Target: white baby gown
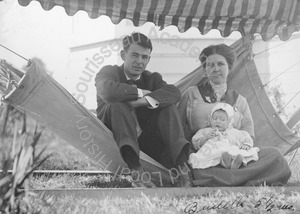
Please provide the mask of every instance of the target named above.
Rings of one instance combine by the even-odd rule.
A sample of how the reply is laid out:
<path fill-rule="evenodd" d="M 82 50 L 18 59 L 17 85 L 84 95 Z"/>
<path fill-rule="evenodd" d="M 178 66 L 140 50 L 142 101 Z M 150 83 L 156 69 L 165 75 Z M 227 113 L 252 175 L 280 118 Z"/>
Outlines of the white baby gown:
<path fill-rule="evenodd" d="M 195 153 L 190 154 L 189 158 L 189 162 L 193 169 L 203 169 L 215 166 L 221 163 L 221 159 L 222 153 L 227 152 L 234 157 L 239 154 L 243 156 L 243 164 L 246 165 L 250 161 L 258 161 L 258 156 L 259 148 L 257 147 L 250 148 L 249 150 L 243 150 L 239 148 L 244 144 L 248 145 L 252 143 L 253 144 L 250 134 L 248 138 L 248 134 L 243 131 L 234 129 L 235 128 L 231 128 L 227 130 L 221 135 L 217 138 L 210 139 Z M 198 148 L 195 145 L 200 138 L 204 134 L 208 133 L 211 128 L 207 128 L 207 129 L 197 133 L 193 138 L 192 142 L 195 148 Z"/>

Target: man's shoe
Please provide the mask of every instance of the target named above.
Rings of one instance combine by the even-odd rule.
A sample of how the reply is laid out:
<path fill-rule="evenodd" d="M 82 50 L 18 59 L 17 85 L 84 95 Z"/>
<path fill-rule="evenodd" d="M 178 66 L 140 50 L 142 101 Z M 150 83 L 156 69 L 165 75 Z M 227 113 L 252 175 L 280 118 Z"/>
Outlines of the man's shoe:
<path fill-rule="evenodd" d="M 232 165 L 231 162 L 232 164 L 232 159 L 231 155 L 227 152 L 223 152 L 225 153 L 222 153 L 221 160 L 221 165 L 228 169 L 230 169 Z"/>
<path fill-rule="evenodd" d="M 179 181 L 179 186 L 182 187 L 191 187 L 193 186 L 192 181 L 193 181 L 191 172 L 188 166 L 187 167 L 185 163 L 183 167 L 180 167 L 179 165 L 179 170 L 178 168 L 180 174 Z"/>
<path fill-rule="evenodd" d="M 142 166 L 138 166 L 140 167 L 133 168 L 131 171 L 132 181 L 132 185 L 133 187 L 152 188 L 156 188 L 156 186 L 151 180 L 151 174 L 147 172 L 145 172 Z"/>
<path fill-rule="evenodd" d="M 233 160 L 231 164 L 231 169 L 236 169 L 240 168 L 241 165 L 243 161 L 243 156 L 239 154 L 233 159 Z"/>

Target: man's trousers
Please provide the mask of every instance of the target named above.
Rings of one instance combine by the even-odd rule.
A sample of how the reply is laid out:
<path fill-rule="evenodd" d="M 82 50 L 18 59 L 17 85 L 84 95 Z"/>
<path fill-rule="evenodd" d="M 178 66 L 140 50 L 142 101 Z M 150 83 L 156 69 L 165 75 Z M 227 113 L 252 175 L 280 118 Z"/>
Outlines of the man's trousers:
<path fill-rule="evenodd" d="M 140 107 L 135 109 L 136 117 L 143 132 L 138 137 L 136 126 L 137 128 L 136 120 L 132 113 L 132 108 L 127 103 L 117 102 L 106 104 L 98 116 L 99 119 L 112 131 L 123 158 L 122 149 L 125 146 L 129 146 L 139 155 L 140 150 L 141 150 L 148 155 L 163 165 L 168 168 L 176 167 L 178 165 L 177 160 L 182 151 L 187 155 L 190 148 L 190 143 L 185 139 L 182 124 L 177 109 L 175 105 L 171 105 L 164 108 L 150 109 L 146 107 Z"/>

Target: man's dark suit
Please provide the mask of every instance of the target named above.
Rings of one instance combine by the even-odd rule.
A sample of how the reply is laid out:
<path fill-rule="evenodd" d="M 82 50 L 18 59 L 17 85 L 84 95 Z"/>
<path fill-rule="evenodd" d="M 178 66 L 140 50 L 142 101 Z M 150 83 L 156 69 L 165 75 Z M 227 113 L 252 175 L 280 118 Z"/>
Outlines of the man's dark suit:
<path fill-rule="evenodd" d="M 137 136 L 136 125 L 130 106 L 126 103 L 138 99 L 138 92 L 136 87 L 129 84 L 124 73 L 123 66 L 104 66 L 96 76 L 97 102 L 97 116 L 113 133 L 116 141 L 120 149 L 126 145 L 131 146 L 136 153 L 139 154 L 140 149 L 147 154 L 162 164 L 169 168 L 177 166 L 177 159 L 182 150 L 186 152 L 189 150 L 190 144 L 184 137 L 183 129 L 176 106 L 181 97 L 180 91 L 173 85 L 168 84 L 162 80 L 162 76 L 158 73 L 152 73 L 146 70 L 142 74 L 140 78 L 136 83 L 137 87 L 141 89 L 145 89 L 152 92 L 146 96 L 152 97 L 159 102 L 158 108 L 152 109 L 145 107 L 141 107 L 135 108 L 136 113 L 139 124 L 143 132 L 139 137 Z"/>

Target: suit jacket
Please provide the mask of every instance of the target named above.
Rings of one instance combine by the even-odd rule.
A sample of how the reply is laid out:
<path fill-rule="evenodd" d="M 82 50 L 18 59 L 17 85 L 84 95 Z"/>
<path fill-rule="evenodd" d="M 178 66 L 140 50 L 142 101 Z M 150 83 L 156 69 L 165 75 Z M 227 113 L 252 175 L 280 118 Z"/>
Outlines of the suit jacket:
<path fill-rule="evenodd" d="M 102 68 L 97 74 L 95 80 L 95 84 L 97 92 L 97 114 L 98 116 L 105 106 L 106 104 L 114 102 L 126 102 L 136 100 L 138 99 L 138 93 L 136 87 L 128 84 L 124 71 L 123 66 L 113 66 L 109 65 Z M 142 74 L 140 78 L 137 83 L 138 88 L 152 91 L 153 92 L 146 95 L 156 99 L 159 103 L 159 108 L 163 108 L 170 105 L 175 104 L 181 99 L 181 94 L 178 88 L 173 85 L 166 83 L 162 78 L 161 74 L 156 72 L 152 73 L 149 71 L 145 70 Z"/>

